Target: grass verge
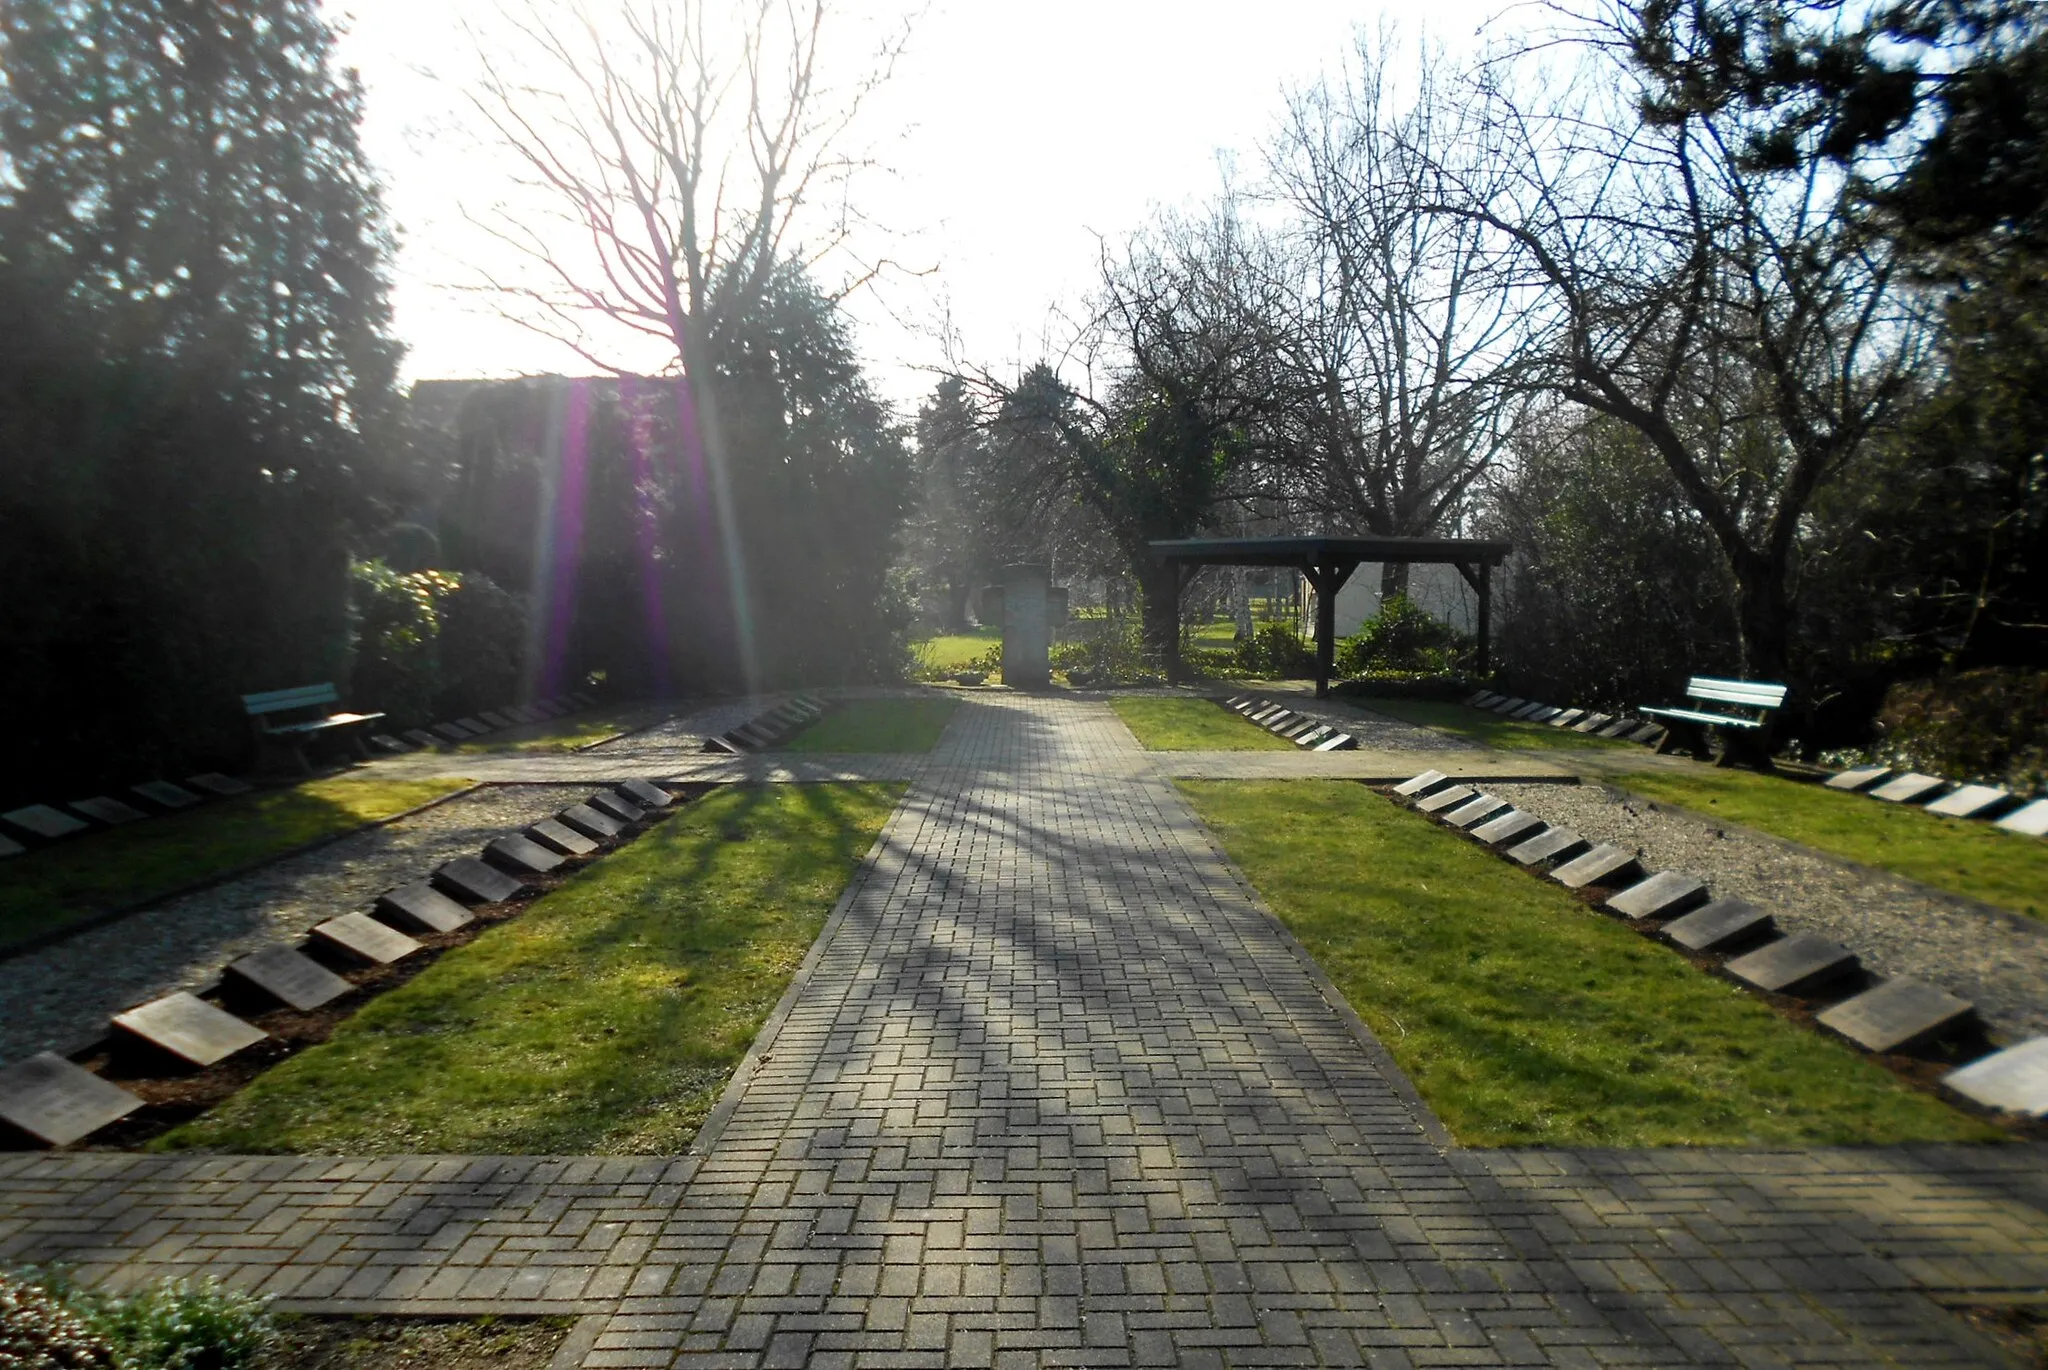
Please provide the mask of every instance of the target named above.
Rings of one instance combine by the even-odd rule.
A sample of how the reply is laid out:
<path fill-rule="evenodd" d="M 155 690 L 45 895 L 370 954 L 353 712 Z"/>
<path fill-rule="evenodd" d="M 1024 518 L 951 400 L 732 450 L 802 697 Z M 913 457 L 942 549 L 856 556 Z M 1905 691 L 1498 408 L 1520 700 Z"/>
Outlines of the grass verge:
<path fill-rule="evenodd" d="M 566 718 L 550 723 L 520 726 L 489 737 L 473 739 L 451 749 L 459 754 L 566 752 L 601 741 L 645 725 L 656 717 L 643 710 L 620 710 Z"/>
<path fill-rule="evenodd" d="M 1767 832 L 1840 857 L 2035 918 L 2048 917 L 2048 844 L 1980 821 L 1955 819 L 1779 777 L 1703 766 L 1682 771 L 1644 771 L 1615 778 L 1614 783 L 1643 796 Z"/>
<path fill-rule="evenodd" d="M 1909 1087 L 1851 1049 L 1782 1019 L 1765 1004 L 1462 839 L 1357 784 L 1338 781 L 1181 783 L 1200 814 L 1280 917 L 1322 966 L 1461 1143 L 1490 1146 L 1800 1146 L 1998 1139 L 1999 1131 Z"/>
<path fill-rule="evenodd" d="M 687 1147 L 820 929 L 834 901 L 896 802 L 901 785 L 776 785 L 720 788 L 534 904 L 527 912 L 451 952 L 406 984 L 369 1002 L 323 1043 L 285 1061 L 216 1109 L 156 1139 L 153 1150 L 202 1148 L 239 1153 L 677 1154 Z"/>
<path fill-rule="evenodd" d="M 957 671 L 966 669 L 973 663 L 986 656 L 990 649 L 1002 645 L 1000 629 L 984 627 L 965 633 L 934 636 L 914 645 L 914 655 L 920 666 L 936 671 Z"/>
<path fill-rule="evenodd" d="M 1291 742 L 1274 735 L 1206 699 L 1147 696 L 1117 696 L 1110 701 L 1113 709 L 1146 749 L 1163 751 L 1210 750 L 1300 750 Z"/>
<path fill-rule="evenodd" d="M 929 751 L 939 739 L 959 702 L 949 698 L 883 698 L 845 701 L 781 746 L 783 751 L 821 753 L 908 753 Z"/>
<path fill-rule="evenodd" d="M 0 948 L 44 936 L 107 911 L 134 905 L 212 876 L 269 858 L 314 840 L 343 833 L 405 811 L 472 783 L 460 778 L 388 781 L 371 777 L 337 776 L 224 800 L 38 850 L 8 861 L 0 877 Z"/>
<path fill-rule="evenodd" d="M 1638 745 L 1574 732 L 1570 729 L 1511 720 L 1451 702 L 1373 697 L 1349 697 L 1349 701 L 1384 716 L 1445 731 L 1487 747 L 1530 749 L 1627 748 Z"/>

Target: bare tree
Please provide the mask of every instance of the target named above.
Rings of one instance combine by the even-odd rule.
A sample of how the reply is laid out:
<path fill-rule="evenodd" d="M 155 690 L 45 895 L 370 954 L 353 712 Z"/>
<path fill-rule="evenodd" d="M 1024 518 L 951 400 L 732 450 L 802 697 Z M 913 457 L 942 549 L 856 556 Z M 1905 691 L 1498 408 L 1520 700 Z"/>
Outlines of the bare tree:
<path fill-rule="evenodd" d="M 1845 165 L 1820 154 L 1830 132 L 1824 124 L 1803 130 L 1792 145 L 1772 110 L 1690 97 L 1686 72 L 1714 58 L 1715 34 L 1695 26 L 1702 7 L 1634 0 L 1608 7 L 1573 36 L 1587 62 L 1572 87 L 1541 101 L 1519 98 L 1506 62 L 1483 67 L 1470 97 L 1496 136 L 1431 155 L 1448 192 L 1429 212 L 1486 229 L 1501 260 L 1533 293 L 1532 318 L 1549 332 L 1541 383 L 1555 393 L 1630 426 L 1646 438 L 1717 542 L 1732 575 L 1746 673 L 1780 679 L 1791 664 L 1800 530 L 1817 494 L 1839 480 L 1897 413 L 1927 352 L 1920 301 L 1904 289 L 1887 244 L 1865 231 L 1858 209 L 1858 180 L 1878 168 Z"/>
<path fill-rule="evenodd" d="M 1359 36 L 1355 67 L 1339 85 L 1324 83 L 1295 97 L 1267 158 L 1272 190 L 1287 210 L 1279 308 L 1271 324 L 1276 388 L 1286 401 L 1275 459 L 1288 469 L 1296 498 L 1314 515 L 1394 538 L 1434 534 L 1504 447 L 1529 396 L 1522 384 L 1531 338 L 1521 319 L 1522 291 L 1503 273 L 1485 225 L 1423 211 L 1444 197 L 1442 164 L 1451 153 L 1484 144 L 1493 132 L 1441 71 L 1442 57 L 1426 48 L 1398 64 L 1392 35 Z M 1408 567 L 1390 563 L 1382 569 L 1382 594 L 1405 591 Z"/>

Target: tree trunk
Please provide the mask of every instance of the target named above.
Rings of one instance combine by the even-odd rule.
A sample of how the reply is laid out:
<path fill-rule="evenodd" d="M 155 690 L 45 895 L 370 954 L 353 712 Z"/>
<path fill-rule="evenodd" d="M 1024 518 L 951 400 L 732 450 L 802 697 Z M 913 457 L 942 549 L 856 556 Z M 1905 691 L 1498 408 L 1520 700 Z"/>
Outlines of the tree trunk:
<path fill-rule="evenodd" d="M 1410 564 L 1403 562 L 1387 562 L 1382 564 L 1380 596 L 1382 610 L 1387 601 L 1397 595 L 1407 595 L 1409 586 Z"/>
<path fill-rule="evenodd" d="M 1147 655 L 1163 662 L 1167 661 L 1177 630 L 1177 604 L 1179 585 L 1179 570 L 1177 566 L 1154 561 L 1148 554 L 1141 559 L 1133 558 L 1133 572 L 1139 586 L 1142 636 Z"/>
<path fill-rule="evenodd" d="M 974 586 L 966 579 L 952 579 L 947 582 L 947 592 L 944 631 L 950 634 L 962 634 L 969 630 L 968 609 Z"/>

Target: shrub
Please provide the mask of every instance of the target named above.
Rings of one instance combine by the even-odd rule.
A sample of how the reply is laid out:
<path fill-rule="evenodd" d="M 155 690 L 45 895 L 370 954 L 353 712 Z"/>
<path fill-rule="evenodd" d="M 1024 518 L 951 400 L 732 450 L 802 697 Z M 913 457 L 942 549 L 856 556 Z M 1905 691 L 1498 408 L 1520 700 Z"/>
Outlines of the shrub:
<path fill-rule="evenodd" d="M 212 1278 L 198 1281 L 160 1281 L 123 1296 L 85 1300 L 83 1309 L 94 1328 L 114 1347 L 121 1370 L 244 1370 L 274 1341 L 275 1329 L 265 1300 L 227 1288 Z"/>
<path fill-rule="evenodd" d="M 437 715 L 462 715 L 501 704 L 519 695 L 526 647 L 527 611 L 521 598 L 504 590 L 484 574 L 470 573 L 457 578 L 430 572 L 420 574 L 454 582 L 436 593 L 434 606 L 440 619 L 439 650 L 441 688 L 434 702 Z"/>
<path fill-rule="evenodd" d="M 1067 641 L 1056 644 L 1051 651 L 1051 668 L 1070 674 L 1081 672 L 1094 684 L 1127 683 L 1157 674 L 1158 668 L 1145 649 L 1138 623 L 1131 618 L 1107 617 L 1101 620 L 1087 620 L 1085 628 Z"/>
<path fill-rule="evenodd" d="M 353 709 L 387 711 L 396 724 L 416 726 L 428 720 L 441 687 L 439 644 L 441 622 L 435 599 L 459 586 L 459 578 L 433 571 L 399 574 L 380 560 L 358 561 L 351 566 L 351 634 L 354 658 L 348 702 Z"/>
<path fill-rule="evenodd" d="M 111 1346 L 56 1293 L 40 1284 L 0 1274 L 0 1370 L 112 1370 L 116 1365 Z"/>
<path fill-rule="evenodd" d="M 1336 663 L 1339 674 L 1347 676 L 1445 676 L 1457 672 L 1471 647 L 1471 640 L 1429 614 L 1405 594 L 1388 596 L 1377 615 L 1363 623 L 1357 633 L 1339 642 Z"/>
<path fill-rule="evenodd" d="M 1881 736 L 1876 755 L 1895 764 L 1948 776 L 2005 784 L 2023 793 L 2041 789 L 2048 780 L 2048 672 L 1991 668 L 1962 672 L 1950 677 L 1897 683 L 1888 690 L 1879 717 Z"/>
<path fill-rule="evenodd" d="M 1274 622 L 1261 625 L 1252 636 L 1239 642 L 1235 654 L 1236 669 L 1242 674 L 1270 678 L 1300 678 L 1314 675 L 1316 666 L 1314 645 L 1291 623 Z"/>

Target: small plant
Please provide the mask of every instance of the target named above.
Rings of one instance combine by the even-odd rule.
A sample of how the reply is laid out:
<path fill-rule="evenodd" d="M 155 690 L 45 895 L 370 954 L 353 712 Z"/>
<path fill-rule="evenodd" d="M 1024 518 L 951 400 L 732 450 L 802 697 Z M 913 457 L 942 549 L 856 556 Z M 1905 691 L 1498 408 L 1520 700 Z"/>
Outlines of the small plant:
<path fill-rule="evenodd" d="M 1267 678 L 1298 678 L 1313 675 L 1316 668 L 1315 646 L 1290 623 L 1270 622 L 1260 626 L 1252 636 L 1238 643 L 1235 655 L 1236 669 L 1242 674 Z"/>
<path fill-rule="evenodd" d="M 266 1300 L 228 1288 L 215 1280 L 161 1280 L 125 1294 L 103 1294 L 77 1286 L 61 1271 L 37 1271 L 0 1276 L 0 1370 L 246 1370 L 275 1341 L 276 1331 Z"/>
<path fill-rule="evenodd" d="M 1067 673 L 1071 681 L 1077 673 L 1094 685 L 1128 683 L 1156 674 L 1157 666 L 1147 658 L 1138 624 L 1127 618 L 1108 617 L 1101 620 L 1092 620 L 1071 640 L 1057 644 L 1051 651 L 1050 664 L 1053 669 Z"/>
<path fill-rule="evenodd" d="M 1432 616 L 1403 593 L 1387 597 L 1378 614 L 1361 625 L 1357 633 L 1339 642 L 1336 662 L 1339 673 L 1348 677 L 1384 676 L 1409 677 L 1451 675 L 1458 670 L 1471 645 L 1465 636 Z"/>
<path fill-rule="evenodd" d="M 112 1347 L 79 1314 L 68 1307 L 61 1293 L 33 1280 L 0 1274 L 0 1370 L 116 1370 Z"/>

